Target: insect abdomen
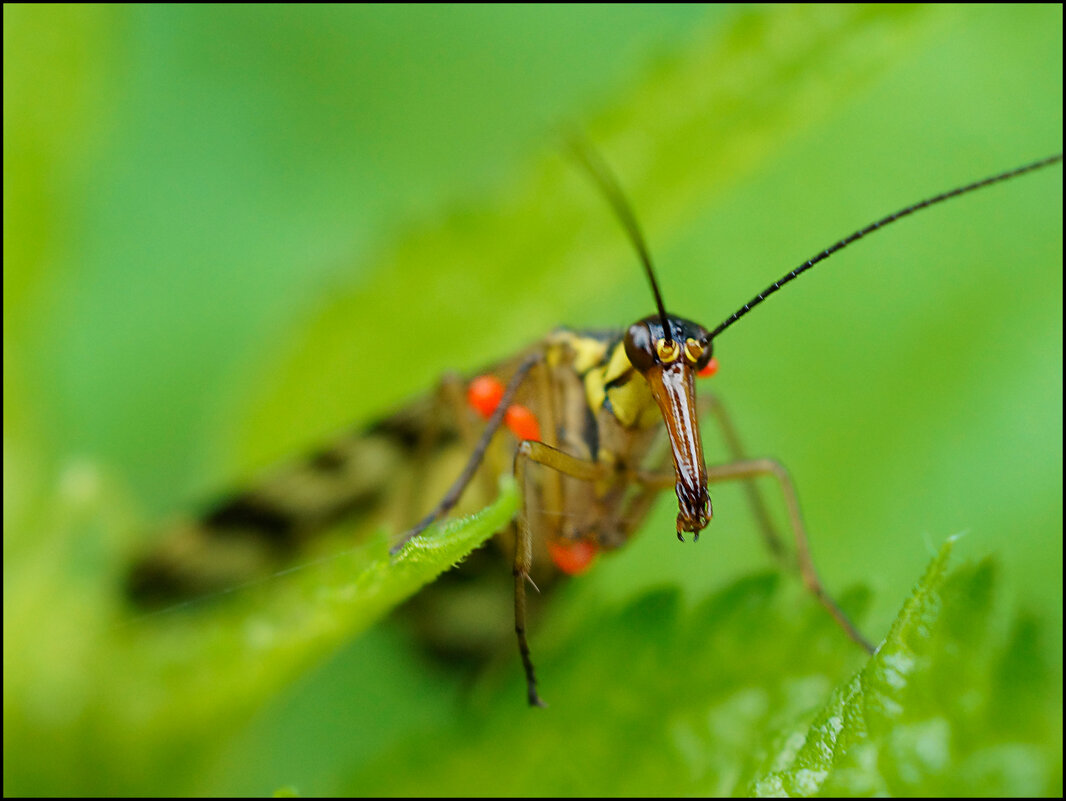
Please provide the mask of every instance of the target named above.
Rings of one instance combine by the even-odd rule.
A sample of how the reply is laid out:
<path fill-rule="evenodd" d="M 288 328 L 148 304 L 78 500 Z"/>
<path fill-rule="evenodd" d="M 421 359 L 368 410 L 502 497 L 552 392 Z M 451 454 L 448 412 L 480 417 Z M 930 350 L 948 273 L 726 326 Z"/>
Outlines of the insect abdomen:
<path fill-rule="evenodd" d="M 411 481 L 407 479 L 414 463 L 436 460 L 455 439 L 455 430 L 437 420 L 431 440 L 422 435 L 431 412 L 429 403 L 418 403 L 359 432 L 339 439 L 301 459 L 265 474 L 258 481 L 209 505 L 199 516 L 170 523 L 152 549 L 135 561 L 126 579 L 126 594 L 140 606 L 159 606 L 217 592 L 271 572 L 302 551 L 322 532 L 341 521 L 353 524 L 361 533 L 387 521 L 392 527 L 409 524 Z M 399 506 L 403 511 L 393 515 L 397 520 L 386 519 Z"/>

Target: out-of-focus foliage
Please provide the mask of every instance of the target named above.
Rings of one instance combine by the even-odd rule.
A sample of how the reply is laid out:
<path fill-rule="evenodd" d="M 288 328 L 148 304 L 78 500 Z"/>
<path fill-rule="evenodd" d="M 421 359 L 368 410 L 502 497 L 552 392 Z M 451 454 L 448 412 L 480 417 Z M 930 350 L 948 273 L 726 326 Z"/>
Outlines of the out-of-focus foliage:
<path fill-rule="evenodd" d="M 678 546 L 666 502 L 634 543 L 536 610 L 532 643 L 550 710 L 526 710 L 513 643 L 476 675 L 429 663 L 395 627 L 364 628 L 428 576 L 394 575 L 379 540 L 215 602 L 130 623 L 117 591 L 129 551 L 153 519 L 338 429 L 386 412 L 406 395 L 430 390 L 442 369 L 471 368 L 513 352 L 557 324 L 617 327 L 649 312 L 647 290 L 616 224 L 577 172 L 550 148 L 553 127 L 584 126 L 619 174 L 648 233 L 670 309 L 710 325 L 813 252 L 894 207 L 1061 147 L 1061 7 L 830 7 L 715 10 L 701 21 L 677 11 L 368 8 L 24 7 L 4 6 L 5 793 L 261 793 L 288 787 L 307 793 L 743 793 L 747 792 L 1061 794 L 1062 468 L 1061 173 L 1050 170 L 902 223 L 828 262 L 722 338 L 717 385 L 753 452 L 780 455 L 797 479 L 818 562 L 831 588 L 862 584 L 843 599 L 872 635 L 895 629 L 869 664 L 792 580 L 750 573 L 763 564 L 739 490 L 715 487 L 716 522 L 697 546 Z M 945 579 L 942 556 L 897 618 L 898 606 L 933 542 L 970 528 L 959 549 L 997 556 L 1001 579 L 983 562 Z M 511 511 L 507 495 L 477 525 L 453 528 L 430 572 L 444 568 Z"/>
<path fill-rule="evenodd" d="M 542 654 L 544 683 L 551 689 L 551 715 L 524 716 L 507 707 L 507 695 L 521 692 L 515 681 L 478 691 L 473 714 L 413 737 L 408 744 L 350 778 L 345 791 L 419 793 L 432 786 L 445 795 L 462 793 L 479 765 L 514 764 L 513 747 L 521 748 L 520 770 L 506 771 L 493 785 L 505 794 L 521 794 L 532 785 L 549 794 L 822 795 L 1056 795 L 1061 784 L 1061 686 L 1038 641 L 1041 627 L 1028 617 L 1017 619 L 1009 634 L 989 630 L 996 590 L 995 567 L 987 562 L 948 572 L 949 542 L 934 560 L 875 654 L 857 674 L 840 681 L 838 669 L 860 658 L 820 609 L 808 603 L 800 616 L 789 612 L 795 594 L 774 575 L 759 575 L 738 582 L 688 609 L 673 588 L 647 593 L 619 609 L 591 617 L 571 636 L 585 647 Z M 630 693 L 621 697 L 602 693 L 620 673 Z M 450 746 L 426 760 L 424 738 Z M 846 602 L 852 609 L 867 605 L 866 593 L 851 593 Z"/>
<path fill-rule="evenodd" d="M 212 739 L 203 735 L 232 731 L 239 721 L 346 637 L 354 637 L 505 526 L 517 508 L 513 482 L 507 480 L 496 503 L 476 515 L 431 529 L 391 558 L 384 532 L 357 547 L 291 567 L 267 580 L 256 581 L 219 596 L 198 599 L 154 613 L 136 615 L 122 606 L 117 577 L 106 585 L 92 580 L 42 595 L 34 589 L 44 585 L 41 572 L 75 573 L 87 554 L 77 543 L 105 521 L 98 511 L 72 504 L 58 524 L 66 528 L 63 551 L 51 551 L 48 565 L 37 565 L 38 572 L 11 579 L 6 612 L 13 624 L 4 644 L 14 650 L 44 640 L 57 650 L 9 661 L 4 686 L 11 702 L 5 712 L 5 731 L 25 744 L 49 738 L 57 715 L 84 762 L 70 763 L 62 776 L 49 773 L 50 760 L 23 759 L 7 765 L 4 778 L 29 788 L 100 787 L 116 793 L 137 793 L 147 779 L 180 787 L 189 782 L 188 770 L 211 756 Z M 143 736 L 152 737 L 150 748 L 129 746 Z M 178 762 L 178 773 L 170 774 L 172 761 Z M 93 481 L 89 474 L 69 480 Z"/>

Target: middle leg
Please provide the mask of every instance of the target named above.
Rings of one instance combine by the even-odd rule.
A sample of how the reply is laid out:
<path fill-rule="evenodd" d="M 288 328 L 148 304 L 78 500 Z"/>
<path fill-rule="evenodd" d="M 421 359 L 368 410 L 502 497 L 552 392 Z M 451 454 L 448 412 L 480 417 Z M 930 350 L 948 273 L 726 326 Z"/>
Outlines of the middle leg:
<path fill-rule="evenodd" d="M 587 481 L 597 481 L 606 478 L 607 469 L 602 463 L 577 458 L 541 442 L 526 440 L 519 444 L 514 463 L 514 475 L 522 494 L 522 504 L 518 515 L 513 572 L 515 595 L 515 631 L 526 677 L 528 703 L 532 706 L 545 706 L 536 689 L 536 680 L 526 634 L 526 586 L 532 566 L 533 540 L 529 519 L 529 500 L 532 496 L 528 473 L 530 463 L 545 466 L 556 473 Z"/>
<path fill-rule="evenodd" d="M 771 476 L 776 479 L 784 497 L 796 546 L 798 564 L 804 585 L 812 593 L 849 637 L 870 653 L 874 652 L 874 647 L 858 630 L 825 588 L 813 563 L 796 491 L 787 470 L 778 461 L 763 458 L 739 461 L 707 468 L 708 484 L 740 480 L 749 481 L 760 476 Z M 677 476 L 672 471 L 658 473 L 638 472 L 634 476 L 643 486 L 665 489 L 673 486 Z"/>

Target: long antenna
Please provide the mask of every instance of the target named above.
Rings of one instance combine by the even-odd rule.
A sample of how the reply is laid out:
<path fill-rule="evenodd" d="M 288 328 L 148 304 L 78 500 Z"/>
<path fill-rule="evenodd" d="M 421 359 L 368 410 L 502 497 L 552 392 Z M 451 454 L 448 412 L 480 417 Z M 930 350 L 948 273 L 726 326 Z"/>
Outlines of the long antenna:
<path fill-rule="evenodd" d="M 637 251 L 652 289 L 667 343 L 673 341 L 666 311 L 654 273 L 650 255 L 635 216 L 616 178 L 606 163 L 598 154 L 587 140 L 577 135 L 570 135 L 566 141 L 572 154 L 589 173 L 608 201 Z"/>
<path fill-rule="evenodd" d="M 807 270 L 847 246 L 869 234 L 916 212 L 957 196 L 1040 169 L 1061 161 L 1063 156 L 1062 152 L 1033 162 L 942 193 L 903 208 L 860 229 L 814 256 L 769 286 L 746 303 L 717 326 L 709 336 L 712 340 L 723 331 L 749 312 L 775 292 Z"/>

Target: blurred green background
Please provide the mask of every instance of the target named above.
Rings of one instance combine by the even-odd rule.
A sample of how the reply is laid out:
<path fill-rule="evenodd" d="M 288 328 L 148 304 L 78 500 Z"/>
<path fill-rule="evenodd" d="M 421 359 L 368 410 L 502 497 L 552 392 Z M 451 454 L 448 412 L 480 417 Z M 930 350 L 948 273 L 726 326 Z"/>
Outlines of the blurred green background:
<path fill-rule="evenodd" d="M 513 352 L 558 324 L 616 328 L 650 312 L 651 300 L 631 252 L 599 197 L 557 151 L 559 129 L 584 127 L 620 176 L 646 228 L 670 310 L 712 326 L 765 285 L 841 236 L 906 203 L 1062 148 L 1062 22 L 1060 6 L 761 9 L 685 7 L 4 7 L 4 334 L 5 792 L 106 792 L 108 771 L 71 767 L 118 743 L 102 721 L 72 732 L 71 712 L 94 692 L 42 667 L 68 659 L 69 605 L 49 600 L 87 585 L 111 593 L 123 551 L 149 521 L 430 387 L 443 369 L 470 370 Z M 1003 565 L 1004 611 L 1034 610 L 1055 635 L 1045 646 L 1062 671 L 1062 171 L 1056 167 L 919 215 L 835 257 L 723 336 L 716 350 L 723 367 L 715 382 L 752 454 L 777 456 L 796 478 L 819 566 L 830 588 L 866 585 L 873 595 L 863 628 L 879 637 L 939 542 L 964 531 L 963 557 L 995 555 Z M 424 667 L 400 635 L 380 625 L 218 737 L 192 772 L 177 751 L 159 774 L 126 779 L 119 789 L 259 793 L 292 783 L 305 793 L 360 792 L 350 776 L 389 776 L 389 747 L 422 736 L 467 707 L 447 679 Z M 574 620 L 663 586 L 680 587 L 689 604 L 766 564 L 738 490 L 715 490 L 716 522 L 695 548 L 674 541 L 670 503 L 662 503 L 641 537 L 559 598 L 544 617 Z M 103 504 L 101 541 L 71 543 L 70 515 Z M 367 358 L 407 340 L 424 344 L 411 364 Z M 699 665 L 692 679 L 713 677 L 714 665 Z M 625 694 L 625 679 L 595 691 Z M 160 747 L 147 736 L 128 747 Z"/>

